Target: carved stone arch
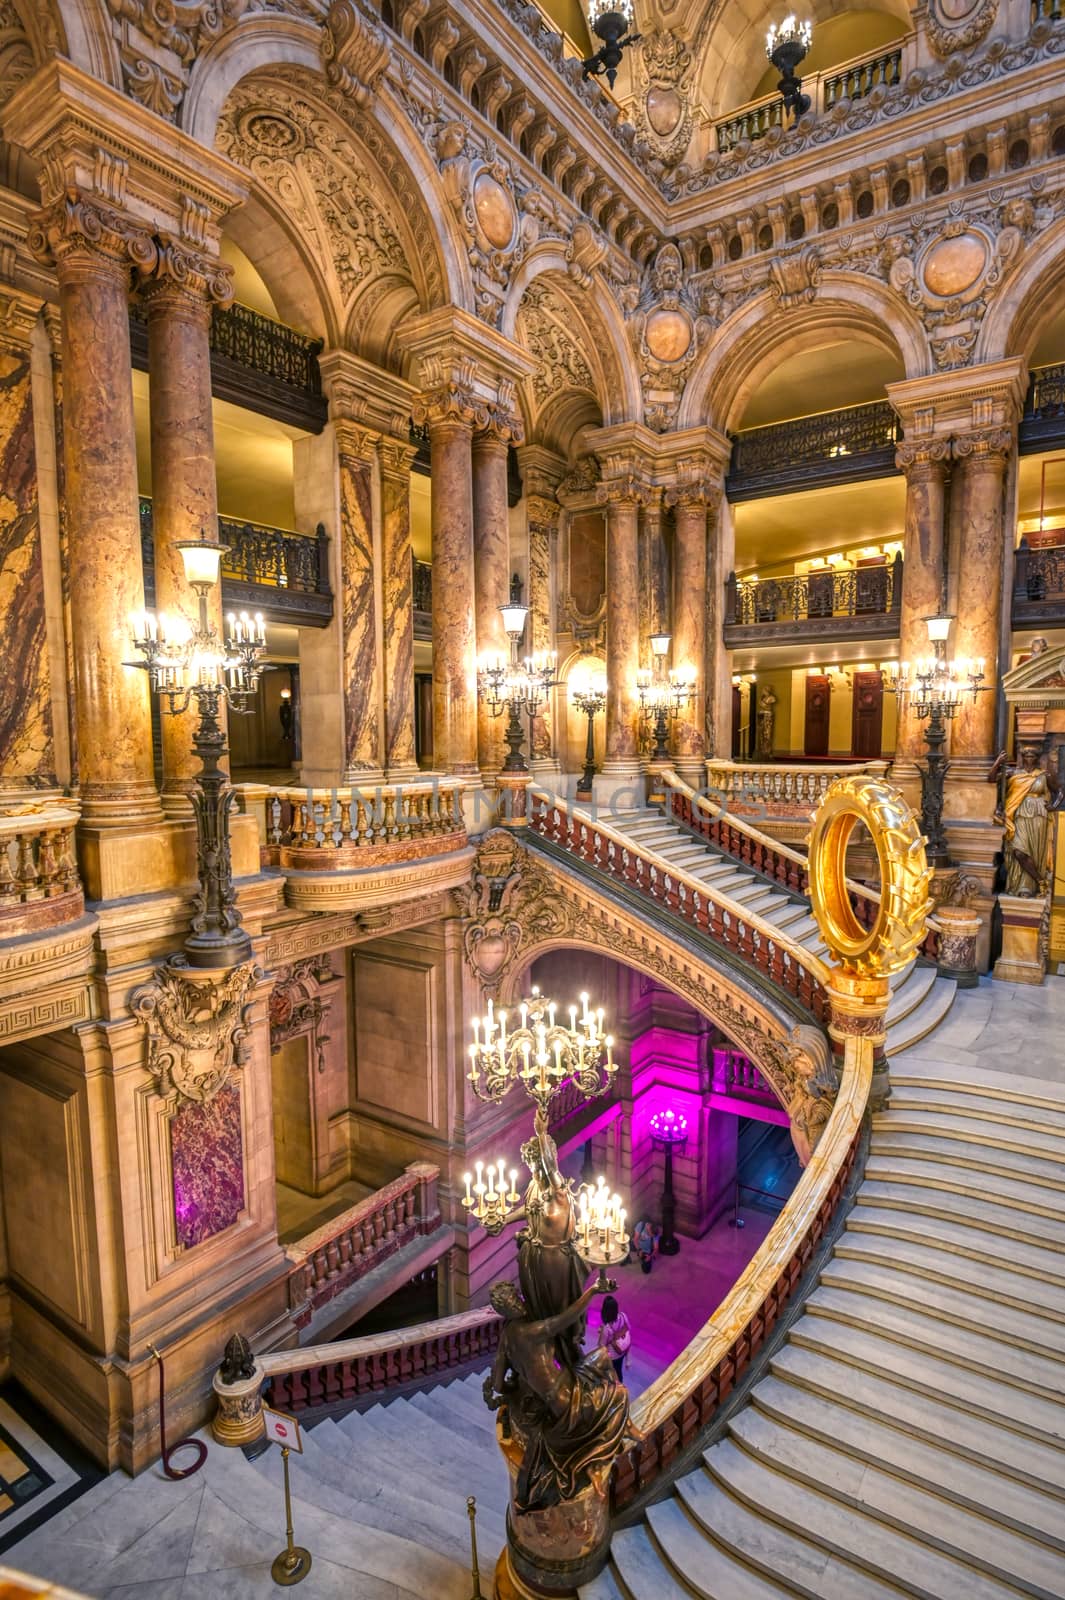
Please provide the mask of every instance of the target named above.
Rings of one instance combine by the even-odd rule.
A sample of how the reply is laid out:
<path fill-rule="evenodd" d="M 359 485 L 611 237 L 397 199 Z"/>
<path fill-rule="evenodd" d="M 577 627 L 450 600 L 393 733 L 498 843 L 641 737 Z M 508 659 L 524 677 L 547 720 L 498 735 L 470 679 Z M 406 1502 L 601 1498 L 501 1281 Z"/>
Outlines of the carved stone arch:
<path fill-rule="evenodd" d="M 110 12 L 106 0 L 13 0 L 33 45 L 37 62 L 42 63 L 52 55 L 61 54 L 83 70 L 109 86 L 122 89 L 121 65 Z"/>
<path fill-rule="evenodd" d="M 1025 253 L 1017 270 L 990 302 L 972 357 L 974 365 L 1021 354 L 1027 362 L 1044 329 L 1060 314 L 1065 294 L 1065 217 L 1060 217 L 1039 236 L 1039 249 Z"/>
<path fill-rule="evenodd" d="M 351 305 L 342 341 L 344 347 L 382 368 L 400 373 L 405 357 L 396 344 L 397 330 L 405 317 L 416 314 L 420 309 L 417 293 L 408 278 L 382 276 L 367 284 Z"/>
<path fill-rule="evenodd" d="M 34 40 L 24 12 L 10 0 L 0 0 L 0 106 L 4 105 L 21 83 L 31 76 L 43 59 Z"/>
<path fill-rule="evenodd" d="M 223 33 L 204 50 L 193 64 L 179 114 L 179 126 L 199 143 L 208 148 L 214 147 L 217 127 L 230 94 L 242 80 L 266 70 L 284 66 L 299 67 L 321 74 L 321 25 L 308 19 L 265 13 L 242 19 L 241 26 Z"/>
<path fill-rule="evenodd" d="M 338 314 L 319 261 L 292 222 L 287 210 L 269 191 L 253 180 L 245 203 L 226 217 L 222 232 L 236 244 L 260 274 L 283 322 L 309 335 L 322 338 L 328 349 L 342 341 Z"/>
<path fill-rule="evenodd" d="M 780 333 L 785 330 L 789 355 L 826 341 L 827 333 L 862 340 L 899 356 L 907 377 L 923 376 L 935 367 L 924 331 L 916 315 L 887 287 L 859 274 L 825 274 L 812 303 L 785 308 L 768 287 L 725 320 L 703 349 L 685 389 L 677 425 L 680 430 L 710 421 L 721 430 L 735 429 L 741 419 L 743 408 L 758 383 L 781 359 Z"/>

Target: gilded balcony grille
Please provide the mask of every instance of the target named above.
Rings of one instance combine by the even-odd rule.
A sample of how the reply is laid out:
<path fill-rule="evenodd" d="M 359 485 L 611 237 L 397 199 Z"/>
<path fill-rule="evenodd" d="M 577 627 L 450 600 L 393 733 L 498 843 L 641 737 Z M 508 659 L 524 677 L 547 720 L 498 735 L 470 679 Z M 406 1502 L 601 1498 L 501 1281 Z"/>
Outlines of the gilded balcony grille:
<path fill-rule="evenodd" d="M 432 604 L 432 567 L 430 563 L 413 558 L 413 605 L 415 611 L 431 614 Z"/>
<path fill-rule="evenodd" d="M 329 582 L 327 533 L 321 523 L 313 536 L 247 521 L 218 517 L 218 535 L 227 548 L 221 564 L 222 597 L 225 608 L 260 610 L 268 620 L 306 626 L 326 626 L 333 615 L 333 599 Z M 151 498 L 140 498 L 141 545 L 147 603 L 155 603 L 153 519 Z"/>
<path fill-rule="evenodd" d="M 741 431 L 735 436 L 726 487 L 730 500 L 754 499 L 769 492 L 783 492 L 889 475 L 895 471 L 895 450 L 902 433 L 896 412 L 886 400 L 868 404 L 797 418 L 778 424 Z"/>
<path fill-rule="evenodd" d="M 1032 453 L 1065 446 L 1065 362 L 1032 369 L 1024 408 L 1019 427 L 1019 449 L 1021 453 Z"/>
<path fill-rule="evenodd" d="M 898 555 L 892 563 L 846 570 L 818 572 L 758 580 L 737 580 L 733 573 L 726 584 L 725 642 L 731 647 L 756 642 L 796 643 L 839 638 L 891 637 L 898 635 L 902 588 L 902 558 Z"/>
<path fill-rule="evenodd" d="M 828 109 L 843 99 L 852 101 L 864 98 L 880 87 L 892 87 L 901 80 L 902 49 L 892 49 L 867 60 L 850 65 L 840 72 L 823 78 L 823 109 Z"/>
<path fill-rule="evenodd" d="M 1012 603 L 1012 621 L 1014 627 L 1065 623 L 1065 545 L 1031 549 L 1023 537 L 1015 553 L 1015 573 Z"/>

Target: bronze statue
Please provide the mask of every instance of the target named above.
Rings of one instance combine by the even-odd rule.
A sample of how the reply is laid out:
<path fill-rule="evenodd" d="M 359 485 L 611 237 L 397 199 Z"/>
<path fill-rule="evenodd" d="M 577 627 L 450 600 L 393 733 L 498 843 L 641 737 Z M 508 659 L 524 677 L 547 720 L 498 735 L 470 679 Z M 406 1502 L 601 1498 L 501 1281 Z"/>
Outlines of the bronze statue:
<path fill-rule="evenodd" d="M 1007 894 L 1028 898 L 1039 897 L 1045 894 L 1050 871 L 1050 810 L 1060 802 L 1061 792 L 1056 773 L 1052 782 L 1049 774 L 1039 766 L 1040 745 L 1026 742 L 1019 749 L 1020 765 L 1008 768 L 1006 753 L 1001 751 L 989 774 L 988 781 L 998 781 L 999 790 L 994 819 L 1003 826 Z"/>
<path fill-rule="evenodd" d="M 590 1484 L 597 1469 L 606 1472 L 626 1441 L 629 1416 L 628 1392 L 619 1382 L 606 1350 L 582 1356 L 572 1365 L 557 1361 L 558 1348 L 572 1340 L 574 1328 L 583 1325 L 586 1309 L 594 1296 L 617 1287 L 613 1282 L 602 1277 L 555 1315 L 536 1317 L 514 1283 L 500 1279 L 490 1290 L 490 1304 L 505 1319 L 493 1370 L 483 1385 L 486 1403 L 495 1410 L 505 1406 L 504 1438 L 511 1426 L 524 1450 L 512 1502 L 519 1513 L 542 1510 L 576 1498 Z"/>
<path fill-rule="evenodd" d="M 757 754 L 761 757 L 770 758 L 773 753 L 775 718 L 775 709 L 778 699 L 767 685 L 760 694 L 757 718 Z"/>

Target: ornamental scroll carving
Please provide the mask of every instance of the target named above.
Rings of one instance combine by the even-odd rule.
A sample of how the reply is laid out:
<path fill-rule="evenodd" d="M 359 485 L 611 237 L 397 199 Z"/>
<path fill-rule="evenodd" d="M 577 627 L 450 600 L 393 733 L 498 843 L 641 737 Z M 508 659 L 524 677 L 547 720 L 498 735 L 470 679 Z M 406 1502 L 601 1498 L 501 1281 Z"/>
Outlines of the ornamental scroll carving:
<path fill-rule="evenodd" d="M 269 1002 L 270 1046 L 272 1054 L 277 1052 L 286 1040 L 308 1034 L 317 1072 L 325 1071 L 325 1047 L 331 1036 L 323 1031 L 323 1024 L 331 1002 L 322 998 L 321 985 L 334 977 L 328 956 L 314 956 L 279 969 Z"/>
<path fill-rule="evenodd" d="M 634 108 L 636 125 L 640 138 L 646 143 L 647 153 L 668 169 L 676 165 L 683 157 L 691 141 L 693 126 L 693 119 L 687 82 L 693 63 L 692 53 L 676 33 L 666 30 L 657 30 L 643 35 L 637 56 L 638 92 Z"/>
<path fill-rule="evenodd" d="M 391 59 L 391 51 L 385 33 L 369 12 L 352 0 L 334 0 L 329 9 L 321 41 L 321 53 L 328 83 L 364 108 L 372 103 L 378 86 Z"/>
<path fill-rule="evenodd" d="M 632 285 L 622 290 L 620 298 L 628 317 L 629 338 L 639 362 L 644 399 L 644 420 L 651 430 L 664 433 L 674 426 L 687 377 L 714 324 L 704 313 L 700 298 L 687 281 L 680 249 L 669 241 L 662 246 L 644 274 L 642 288 Z"/>
<path fill-rule="evenodd" d="M 218 982 L 194 980 L 182 956 L 171 957 L 150 982 L 137 987 L 130 996 L 130 1011 L 146 1028 L 148 1044 L 146 1066 L 154 1079 L 157 1092 L 164 1098 L 175 1092 L 181 1100 L 208 1104 L 227 1083 L 233 1070 L 246 1064 L 250 1053 L 247 1041 L 251 1024 L 251 1009 L 247 1002 L 248 993 L 264 976 L 261 968 L 251 962 L 232 969 Z"/>
<path fill-rule="evenodd" d="M 999 9 L 999 0 L 927 0 L 925 23 L 926 32 L 935 54 L 942 59 L 980 43 L 990 31 Z"/>

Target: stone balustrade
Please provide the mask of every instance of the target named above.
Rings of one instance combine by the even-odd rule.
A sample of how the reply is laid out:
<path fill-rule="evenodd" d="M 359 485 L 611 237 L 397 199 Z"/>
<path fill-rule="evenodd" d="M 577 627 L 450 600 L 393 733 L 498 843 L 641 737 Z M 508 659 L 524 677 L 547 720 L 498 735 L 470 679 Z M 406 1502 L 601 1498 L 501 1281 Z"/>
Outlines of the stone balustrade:
<path fill-rule="evenodd" d="M 775 1094 L 755 1064 L 741 1052 L 727 1047 L 715 1047 L 713 1051 L 713 1090 L 718 1093 L 738 1098 L 755 1098 L 777 1103 Z"/>
<path fill-rule="evenodd" d="M 300 871 L 332 871 L 340 867 L 363 867 L 385 862 L 400 862 L 442 853 L 465 844 L 466 834 L 461 811 L 461 784 L 458 780 L 436 780 L 331 789 L 277 788 L 252 784 L 238 785 L 246 809 L 258 815 L 267 864 Z"/>
<path fill-rule="evenodd" d="M 74 830 L 79 814 L 77 806 L 43 804 L 39 809 L 0 816 L 0 938 L 10 938 L 55 927 L 77 919 L 84 913 L 84 898 L 74 851 Z"/>
<path fill-rule="evenodd" d="M 706 761 L 707 790 L 711 799 L 722 811 L 757 816 L 787 816 L 806 819 L 819 805 L 831 784 L 839 777 L 861 773 L 883 776 L 889 767 L 886 761 L 829 765 L 789 765 L 781 763 L 751 763 L 710 759 Z"/>
<path fill-rule="evenodd" d="M 439 1167 L 418 1161 L 408 1166 L 404 1174 L 285 1249 L 292 1266 L 289 1282 L 289 1304 L 298 1326 L 306 1326 L 315 1312 L 417 1237 L 432 1234 L 441 1224 L 437 1192 Z"/>
<path fill-rule="evenodd" d="M 867 97 L 877 89 L 890 88 L 899 83 L 903 75 L 905 54 L 913 50 L 915 35 L 909 34 L 885 49 L 865 53 L 827 71 L 813 74 L 804 74 L 802 78 L 803 91 L 810 96 L 812 115 L 822 115 L 841 100 L 853 101 Z M 783 104 L 779 92 L 775 91 L 741 107 L 727 118 L 715 124 L 716 147 L 719 152 L 728 151 L 743 141 L 754 141 L 764 137 L 772 128 L 783 126 Z"/>

